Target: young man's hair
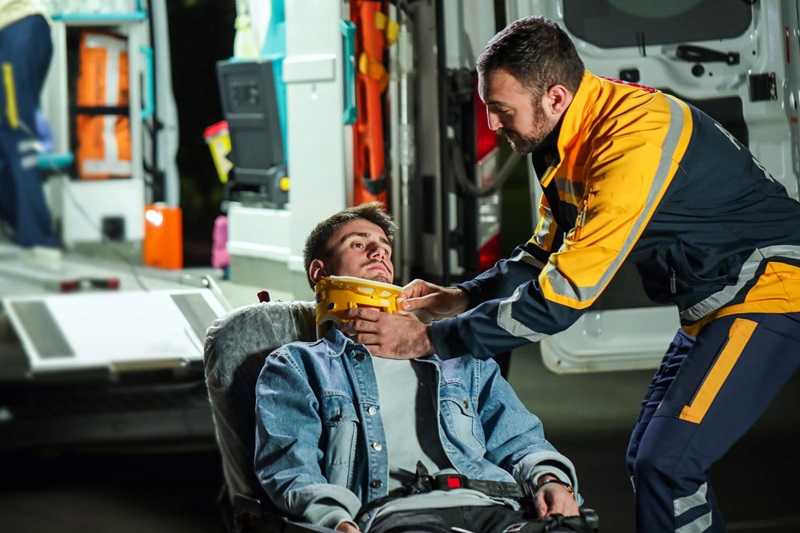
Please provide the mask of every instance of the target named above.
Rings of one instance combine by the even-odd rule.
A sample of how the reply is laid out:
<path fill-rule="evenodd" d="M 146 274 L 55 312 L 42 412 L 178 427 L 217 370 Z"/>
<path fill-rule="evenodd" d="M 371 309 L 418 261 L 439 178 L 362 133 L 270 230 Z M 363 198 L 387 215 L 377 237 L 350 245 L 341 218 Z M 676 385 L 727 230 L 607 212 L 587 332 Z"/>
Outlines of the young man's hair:
<path fill-rule="evenodd" d="M 353 220 L 364 219 L 378 226 L 385 234 L 391 245 L 393 241 L 397 226 L 390 216 L 384 212 L 382 203 L 375 201 L 344 209 L 318 224 L 312 231 L 306 241 L 304 249 L 304 267 L 312 290 L 315 285 L 309 274 L 310 266 L 313 260 L 317 259 L 325 261 L 329 259 L 331 251 L 329 242 L 332 236 L 340 226 Z"/>
<path fill-rule="evenodd" d="M 479 75 L 483 78 L 496 71 L 503 71 L 512 76 L 525 88 L 538 97 L 554 84 L 561 84 L 574 94 L 577 90 L 584 74 L 584 66 L 571 39 L 554 21 L 540 16 L 531 16 L 514 21 L 492 38 L 477 59 L 477 68 Z"/>

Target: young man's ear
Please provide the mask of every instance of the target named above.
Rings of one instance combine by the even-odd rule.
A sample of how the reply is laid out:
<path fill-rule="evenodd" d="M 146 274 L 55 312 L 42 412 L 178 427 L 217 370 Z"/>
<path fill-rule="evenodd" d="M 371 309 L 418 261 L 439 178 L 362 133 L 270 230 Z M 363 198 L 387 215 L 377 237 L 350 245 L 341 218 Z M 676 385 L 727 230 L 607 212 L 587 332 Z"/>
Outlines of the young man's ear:
<path fill-rule="evenodd" d="M 312 281 L 316 284 L 322 278 L 328 275 L 325 266 L 324 262 L 318 259 L 314 259 L 311 263 L 309 267 L 309 276 Z"/>

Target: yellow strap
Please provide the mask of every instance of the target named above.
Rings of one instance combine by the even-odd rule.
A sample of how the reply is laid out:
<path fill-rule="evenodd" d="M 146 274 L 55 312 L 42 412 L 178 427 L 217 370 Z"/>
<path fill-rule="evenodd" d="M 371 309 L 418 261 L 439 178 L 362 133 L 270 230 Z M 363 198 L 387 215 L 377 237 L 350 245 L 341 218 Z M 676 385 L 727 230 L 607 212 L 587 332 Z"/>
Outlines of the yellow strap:
<path fill-rule="evenodd" d="M 11 129 L 17 129 L 19 126 L 19 121 L 15 91 L 13 68 L 11 63 L 3 63 L 2 65 L 3 77 L 7 98 L 6 115 Z"/>
<path fill-rule="evenodd" d="M 364 75 L 378 81 L 382 93 L 388 83 L 388 74 L 383 64 L 379 61 L 373 59 L 366 53 L 362 51 L 358 62 L 359 72 Z"/>
<path fill-rule="evenodd" d="M 375 24 L 376 28 L 384 32 L 386 41 L 385 45 L 387 48 L 393 45 L 397 40 L 399 33 L 399 24 L 395 21 L 388 18 L 383 12 L 377 11 L 375 17 Z"/>

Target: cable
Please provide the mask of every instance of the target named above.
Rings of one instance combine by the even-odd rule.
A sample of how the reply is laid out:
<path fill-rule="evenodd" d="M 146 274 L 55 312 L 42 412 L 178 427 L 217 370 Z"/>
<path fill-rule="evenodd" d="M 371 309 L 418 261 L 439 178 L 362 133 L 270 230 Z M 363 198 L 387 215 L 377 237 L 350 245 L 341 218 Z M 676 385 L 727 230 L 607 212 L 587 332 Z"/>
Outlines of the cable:
<path fill-rule="evenodd" d="M 470 181 L 467 176 L 466 171 L 463 153 L 460 144 L 456 138 L 453 128 L 449 126 L 448 131 L 448 142 L 455 175 L 457 181 L 465 193 L 475 197 L 484 197 L 492 195 L 499 191 L 510 176 L 516 166 L 523 157 L 519 154 L 512 152 L 508 159 L 498 172 L 496 177 L 492 183 L 484 187 L 480 187 Z"/>

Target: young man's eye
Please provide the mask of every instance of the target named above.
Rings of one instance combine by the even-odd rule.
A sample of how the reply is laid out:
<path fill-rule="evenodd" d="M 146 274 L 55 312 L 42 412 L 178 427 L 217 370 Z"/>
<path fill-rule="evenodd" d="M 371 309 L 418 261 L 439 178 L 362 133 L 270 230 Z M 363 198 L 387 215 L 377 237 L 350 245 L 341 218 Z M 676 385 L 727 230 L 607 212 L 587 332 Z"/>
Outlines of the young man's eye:
<path fill-rule="evenodd" d="M 355 248 L 361 249 L 364 248 L 364 244 L 360 242 L 355 242 L 351 245 Z"/>

